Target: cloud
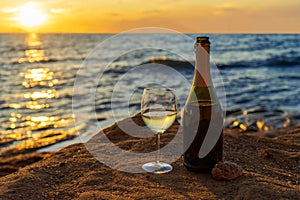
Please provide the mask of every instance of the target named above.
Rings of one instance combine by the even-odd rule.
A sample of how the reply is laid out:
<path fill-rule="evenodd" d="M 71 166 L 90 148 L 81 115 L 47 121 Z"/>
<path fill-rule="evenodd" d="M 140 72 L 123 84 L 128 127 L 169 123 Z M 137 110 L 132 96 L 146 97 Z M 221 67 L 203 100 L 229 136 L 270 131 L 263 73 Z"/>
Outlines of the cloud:
<path fill-rule="evenodd" d="M 233 14 L 239 13 L 243 12 L 243 9 L 240 7 L 236 5 L 232 4 L 221 4 L 223 5 L 218 5 L 213 13 L 215 15 Z"/>
<path fill-rule="evenodd" d="M 159 9 L 153 9 L 149 10 L 143 10 L 136 13 L 139 14 L 140 16 L 140 14 L 148 16 L 150 15 L 154 15 L 159 14 L 163 11 Z M 110 12 L 106 14 L 111 17 L 120 17 L 124 16 L 123 17 L 125 16 L 124 13 L 116 12 Z"/>
<path fill-rule="evenodd" d="M 18 8 L 4 8 L 3 7 L 2 12 L 7 13 L 14 13 L 18 11 Z"/>
<path fill-rule="evenodd" d="M 80 11 L 82 11 L 82 9 L 80 8 L 66 8 L 54 7 L 49 10 L 51 12 L 49 13 L 56 14 L 65 14 L 72 13 Z"/>
<path fill-rule="evenodd" d="M 144 13 L 149 14 L 158 14 L 162 12 L 162 10 L 157 9 L 154 9 L 150 10 L 145 10 Z"/>
<path fill-rule="evenodd" d="M 108 13 L 108 15 L 113 17 L 117 17 L 121 15 L 120 13 L 112 12 L 110 13 Z"/>
<path fill-rule="evenodd" d="M 66 11 L 65 9 L 61 8 L 51 8 L 50 11 L 52 13 L 58 14 L 63 13 Z"/>
<path fill-rule="evenodd" d="M 66 2 L 65 0 L 54 0 L 56 1 L 50 0 L 44 0 L 44 4 L 48 6 L 45 7 L 50 8 L 48 11 L 53 14 L 64 14 L 73 12 L 77 11 L 82 10 L 82 7 L 81 2 L 77 1 L 70 1 Z"/>

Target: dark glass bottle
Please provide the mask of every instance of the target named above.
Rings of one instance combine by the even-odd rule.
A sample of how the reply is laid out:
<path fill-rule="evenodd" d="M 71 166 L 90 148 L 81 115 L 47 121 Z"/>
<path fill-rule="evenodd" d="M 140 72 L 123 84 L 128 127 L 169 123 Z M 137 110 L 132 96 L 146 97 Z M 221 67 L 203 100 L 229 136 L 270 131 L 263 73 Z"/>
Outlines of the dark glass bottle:
<path fill-rule="evenodd" d="M 208 37 L 197 37 L 195 45 L 195 55 L 196 59 L 193 83 L 184 109 L 183 120 L 183 127 L 184 149 L 186 150 L 184 154 L 184 165 L 188 170 L 197 172 L 210 173 L 212 169 L 217 162 L 222 161 L 223 143 L 223 124 L 224 120 L 223 113 L 214 88 L 210 73 L 209 57 L 210 49 L 210 42 Z"/>

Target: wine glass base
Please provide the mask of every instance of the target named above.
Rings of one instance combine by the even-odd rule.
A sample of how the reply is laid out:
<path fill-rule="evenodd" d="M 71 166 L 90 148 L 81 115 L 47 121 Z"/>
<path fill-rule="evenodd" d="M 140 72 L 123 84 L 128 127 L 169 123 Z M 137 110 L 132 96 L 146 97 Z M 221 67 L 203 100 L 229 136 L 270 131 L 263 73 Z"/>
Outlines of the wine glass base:
<path fill-rule="evenodd" d="M 145 170 L 145 171 L 157 174 L 161 174 L 169 172 L 174 168 L 169 164 L 161 162 L 149 162 L 151 163 L 147 163 L 142 166 L 143 170 Z"/>

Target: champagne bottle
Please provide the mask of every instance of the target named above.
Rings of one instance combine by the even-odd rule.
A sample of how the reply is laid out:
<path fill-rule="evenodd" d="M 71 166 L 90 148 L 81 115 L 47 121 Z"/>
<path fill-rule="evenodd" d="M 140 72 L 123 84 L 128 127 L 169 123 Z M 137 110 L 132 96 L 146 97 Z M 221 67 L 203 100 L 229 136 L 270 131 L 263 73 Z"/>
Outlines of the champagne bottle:
<path fill-rule="evenodd" d="M 214 88 L 210 73 L 209 57 L 210 49 L 210 44 L 209 37 L 197 37 L 195 44 L 195 58 L 196 56 L 194 76 L 192 86 L 184 108 L 183 119 L 183 136 L 185 153 L 184 154 L 184 165 L 188 170 L 205 173 L 209 173 L 217 162 L 222 161 L 223 137 L 223 124 L 224 120 L 223 113 Z"/>

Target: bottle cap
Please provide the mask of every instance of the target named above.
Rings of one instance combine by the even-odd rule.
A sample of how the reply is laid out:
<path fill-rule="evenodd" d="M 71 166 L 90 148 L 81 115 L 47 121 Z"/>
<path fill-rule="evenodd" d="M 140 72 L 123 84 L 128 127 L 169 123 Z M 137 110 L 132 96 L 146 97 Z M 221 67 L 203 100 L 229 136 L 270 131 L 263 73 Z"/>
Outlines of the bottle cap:
<path fill-rule="evenodd" d="M 200 36 L 196 37 L 197 44 L 198 43 L 209 43 L 210 45 L 209 37 L 205 36 Z"/>

